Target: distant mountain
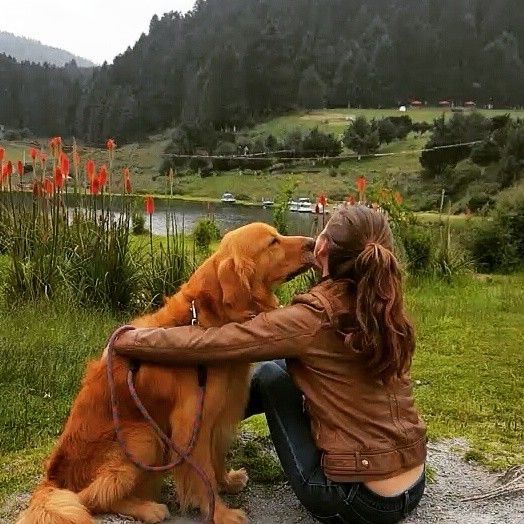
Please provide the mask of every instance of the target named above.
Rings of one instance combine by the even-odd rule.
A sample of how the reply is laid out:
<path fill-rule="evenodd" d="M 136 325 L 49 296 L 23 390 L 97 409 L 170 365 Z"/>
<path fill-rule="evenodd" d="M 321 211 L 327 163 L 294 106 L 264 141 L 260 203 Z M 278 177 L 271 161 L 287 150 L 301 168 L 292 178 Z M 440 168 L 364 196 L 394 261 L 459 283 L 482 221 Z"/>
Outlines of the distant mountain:
<path fill-rule="evenodd" d="M 55 65 L 61 67 L 75 59 L 78 67 L 95 67 L 94 63 L 86 59 L 74 55 L 68 51 L 45 45 L 38 41 L 15 35 L 4 31 L 0 31 L 0 52 L 12 57 L 21 62 L 28 61 L 42 64 L 46 62 L 51 65 Z"/>

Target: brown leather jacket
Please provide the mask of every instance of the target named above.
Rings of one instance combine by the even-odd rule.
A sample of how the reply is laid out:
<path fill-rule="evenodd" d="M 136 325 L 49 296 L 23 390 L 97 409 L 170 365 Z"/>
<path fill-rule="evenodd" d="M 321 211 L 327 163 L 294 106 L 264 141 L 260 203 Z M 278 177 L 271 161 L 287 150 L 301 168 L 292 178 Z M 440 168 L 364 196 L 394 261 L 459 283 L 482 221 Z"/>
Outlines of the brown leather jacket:
<path fill-rule="evenodd" d="M 204 330 L 191 326 L 166 329 L 142 329 L 124 333 L 115 345 L 118 354 L 134 358 L 168 364 L 215 364 L 225 361 L 241 361 L 250 362 L 287 358 L 289 372 L 297 386 L 304 394 L 306 408 L 311 418 L 312 431 L 317 447 L 323 451 L 322 465 L 328 479 L 340 482 L 365 482 L 391 478 L 422 464 L 426 456 L 426 429 L 415 408 L 409 376 L 388 386 L 371 377 L 368 369 L 357 354 L 350 352 L 344 344 L 344 335 L 337 328 L 339 316 L 349 314 L 348 281 L 327 281 L 315 287 L 308 293 L 296 297 L 292 305 L 262 314 L 243 324 L 228 324 L 222 327 Z"/>

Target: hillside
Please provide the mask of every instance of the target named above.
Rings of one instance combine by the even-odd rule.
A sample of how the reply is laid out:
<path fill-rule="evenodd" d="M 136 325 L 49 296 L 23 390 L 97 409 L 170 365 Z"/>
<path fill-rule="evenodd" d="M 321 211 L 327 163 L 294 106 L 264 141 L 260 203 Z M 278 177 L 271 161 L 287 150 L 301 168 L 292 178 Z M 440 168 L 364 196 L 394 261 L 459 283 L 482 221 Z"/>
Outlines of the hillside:
<path fill-rule="evenodd" d="M 426 146 L 431 133 L 422 134 L 411 132 L 404 138 L 381 146 L 379 153 L 394 153 L 394 156 L 381 156 L 359 160 L 355 158 L 344 160 L 334 167 L 320 164 L 313 158 L 277 172 L 269 170 L 235 169 L 214 172 L 204 178 L 194 169 L 176 166 L 173 190 L 176 195 L 188 199 L 210 200 L 219 199 L 225 191 L 232 191 L 239 199 L 252 203 L 260 203 L 263 198 L 275 198 L 283 185 L 291 183 L 295 188 L 295 195 L 314 198 L 324 192 L 331 201 L 344 200 L 347 195 L 355 192 L 355 180 L 363 175 L 371 182 L 386 183 L 402 192 L 411 207 L 417 210 L 435 210 L 439 205 L 442 189 L 450 196 L 454 211 L 463 210 L 473 197 L 497 193 L 499 185 L 486 183 L 496 176 L 496 164 L 481 169 L 468 159 L 459 163 L 453 172 L 451 182 L 441 177 L 432 178 L 424 177 L 419 151 Z M 398 110 L 353 110 L 341 108 L 329 110 L 295 112 L 264 121 L 252 128 L 238 130 L 237 140 L 262 141 L 269 133 L 279 139 L 296 130 L 306 133 L 316 127 L 325 132 L 340 136 L 348 125 L 348 119 L 363 116 L 370 120 L 398 115 Z M 116 151 L 114 167 L 117 174 L 125 167 L 130 167 L 134 192 L 141 193 L 165 194 L 169 192 L 169 178 L 158 175 L 165 158 L 164 152 L 171 142 L 172 130 L 167 130 L 145 140 L 119 145 Z M 443 112 L 437 108 L 426 108 L 407 112 L 414 122 L 431 122 Z M 107 162 L 107 152 L 101 148 L 93 148 L 81 144 L 82 159 L 93 158 L 99 165 Z M 29 144 L 7 143 L 7 159 L 17 162 Z M 502 110 L 483 110 L 478 113 L 491 118 L 507 113 Z M 524 118 L 524 110 L 511 112 L 512 118 Z M 120 191 L 120 177 L 116 177 L 115 191 Z M 455 188 L 456 183 L 465 179 L 467 183 Z M 48 140 L 42 140 L 41 144 L 45 147 Z M 452 112 L 446 112 L 447 118 L 451 118 Z"/>
<path fill-rule="evenodd" d="M 61 67 L 75 60 L 79 67 L 95 67 L 94 63 L 86 59 L 74 55 L 65 50 L 45 45 L 38 41 L 15 35 L 4 31 L 0 31 L 0 52 L 12 57 L 21 62 L 26 61 L 43 64 L 46 63 Z"/>
<path fill-rule="evenodd" d="M 132 141 L 184 121 L 200 122 L 215 128 L 250 125 L 268 117 L 298 108 L 351 107 L 391 107 L 416 99 L 434 106 L 444 99 L 460 105 L 469 100 L 475 100 L 478 106 L 512 107 L 524 105 L 524 11 L 519 0 L 332 0 L 199 0 L 192 11 L 184 15 L 174 11 L 151 20 L 149 34 L 141 36 L 137 43 L 115 59 L 113 65 L 99 68 L 82 85 L 58 71 L 48 82 L 41 83 L 42 73 L 24 66 L 7 64 L 0 78 L 0 91 L 8 93 L 9 107 L 0 107 L 0 121 L 11 126 L 28 127 L 38 134 L 76 135 L 94 143 L 114 135 L 121 141 Z M 49 82 L 53 84 L 54 104 L 48 104 Z M 37 114 L 42 106 L 50 113 L 45 119 L 38 119 Z M 24 88 L 30 92 L 30 102 L 17 94 Z"/>

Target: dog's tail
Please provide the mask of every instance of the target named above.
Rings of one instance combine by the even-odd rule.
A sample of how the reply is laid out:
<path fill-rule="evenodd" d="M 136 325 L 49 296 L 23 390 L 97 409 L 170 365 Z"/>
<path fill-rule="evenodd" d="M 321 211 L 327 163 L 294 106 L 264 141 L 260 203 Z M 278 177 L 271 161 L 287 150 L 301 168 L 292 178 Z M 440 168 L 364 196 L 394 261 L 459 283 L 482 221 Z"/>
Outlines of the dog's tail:
<path fill-rule="evenodd" d="M 71 491 L 57 488 L 52 482 L 47 481 L 40 485 L 36 490 L 32 496 L 28 509 L 23 512 L 16 524 L 94 524 L 94 520 L 87 509 L 81 502 L 77 494 Z"/>

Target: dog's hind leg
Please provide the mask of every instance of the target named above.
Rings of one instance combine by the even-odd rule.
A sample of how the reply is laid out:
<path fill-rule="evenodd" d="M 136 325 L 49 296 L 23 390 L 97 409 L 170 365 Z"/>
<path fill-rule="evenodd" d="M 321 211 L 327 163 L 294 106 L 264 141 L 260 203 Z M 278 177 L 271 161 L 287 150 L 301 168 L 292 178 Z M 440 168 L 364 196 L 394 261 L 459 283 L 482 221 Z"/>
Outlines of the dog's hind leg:
<path fill-rule="evenodd" d="M 150 519 L 145 522 L 160 522 L 168 513 L 166 506 L 135 497 L 143 484 L 149 484 L 149 477 L 155 474 L 142 471 L 128 460 L 117 442 L 108 453 L 104 465 L 100 468 L 94 481 L 78 494 L 83 504 L 93 513 L 122 513 L 143 521 L 146 513 L 150 515 Z M 162 460 L 163 450 L 162 445 L 154 433 L 149 427 L 144 425 L 125 430 L 123 433 L 128 450 L 132 455 L 145 464 L 157 464 Z"/>

